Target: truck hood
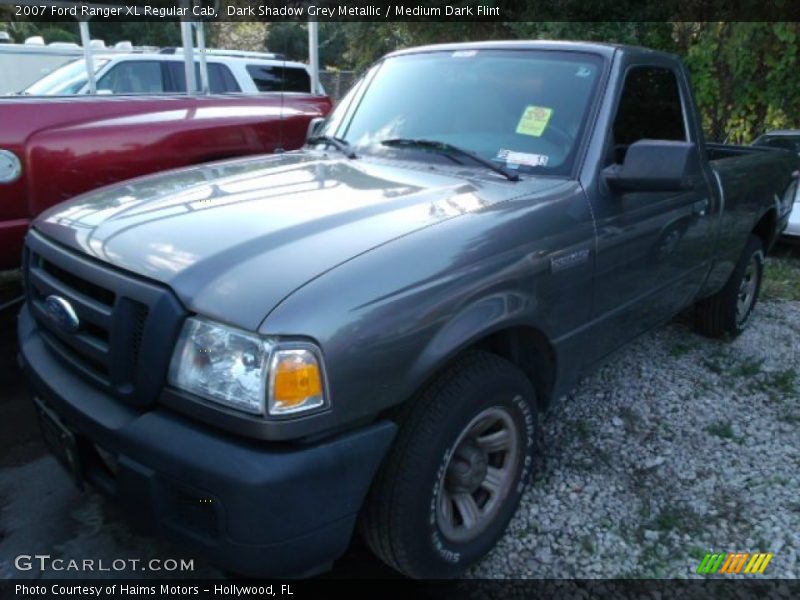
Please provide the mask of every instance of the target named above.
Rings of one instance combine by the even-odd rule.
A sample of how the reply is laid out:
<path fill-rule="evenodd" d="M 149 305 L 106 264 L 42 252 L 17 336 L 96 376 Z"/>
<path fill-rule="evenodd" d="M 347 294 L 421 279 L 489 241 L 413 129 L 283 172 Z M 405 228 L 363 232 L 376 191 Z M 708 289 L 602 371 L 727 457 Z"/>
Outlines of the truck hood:
<path fill-rule="evenodd" d="M 170 286 L 189 310 L 254 331 L 269 311 L 300 286 L 353 257 L 419 229 L 522 195 L 534 195 L 561 183 L 557 180 L 530 178 L 515 184 L 478 171 L 443 168 L 435 171 L 422 164 L 363 158 L 355 160 L 302 151 L 280 155 L 222 162 L 140 178 L 85 194 L 46 211 L 34 223 L 34 227 L 49 238 L 104 262 Z"/>

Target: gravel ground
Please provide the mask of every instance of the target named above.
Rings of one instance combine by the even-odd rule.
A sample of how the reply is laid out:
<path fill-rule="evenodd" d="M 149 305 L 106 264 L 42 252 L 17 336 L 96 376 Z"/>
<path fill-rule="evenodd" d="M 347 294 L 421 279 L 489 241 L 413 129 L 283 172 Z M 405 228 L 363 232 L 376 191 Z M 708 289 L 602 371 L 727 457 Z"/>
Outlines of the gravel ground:
<path fill-rule="evenodd" d="M 544 416 L 538 471 L 503 541 L 470 575 L 491 578 L 599 578 L 696 577 L 695 569 L 706 552 L 775 552 L 764 577 L 800 578 L 800 364 L 800 248 L 768 264 L 765 301 L 758 305 L 749 329 L 733 343 L 716 342 L 694 334 L 684 318 L 635 342 Z M 133 532 L 111 506 L 92 493 L 81 497 L 52 458 L 43 453 L 20 381 L 3 386 L 0 419 L 3 445 L 0 460 L 0 557 L 8 558 L 22 552 L 46 551 L 62 557 L 182 557 L 181 549 Z M 357 541 L 329 577 L 391 576 Z M 0 373 L 13 371 L 12 335 L 0 350 Z M 194 576 L 220 577 L 219 571 L 199 560 Z M 16 575 L 8 562 L 0 558 L 0 579 Z M 29 572 L 34 578 L 59 575 Z"/>
<path fill-rule="evenodd" d="M 540 466 L 505 537 L 494 551 L 470 573 L 473 577 L 500 578 L 538 577 L 559 578 L 696 578 L 695 570 L 706 552 L 771 552 L 776 553 L 763 577 L 800 578 L 800 376 L 800 300 L 767 301 L 758 305 L 750 327 L 732 343 L 709 340 L 694 333 L 686 317 L 635 342 L 544 416 Z M 792 270 L 797 266 L 772 263 L 770 272 Z"/>

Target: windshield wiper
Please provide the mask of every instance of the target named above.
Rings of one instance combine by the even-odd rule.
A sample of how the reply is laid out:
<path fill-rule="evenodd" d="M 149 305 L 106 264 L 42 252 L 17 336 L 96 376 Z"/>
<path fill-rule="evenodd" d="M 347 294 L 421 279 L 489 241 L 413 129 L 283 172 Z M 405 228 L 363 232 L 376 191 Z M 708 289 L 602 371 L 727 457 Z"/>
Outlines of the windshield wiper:
<path fill-rule="evenodd" d="M 501 175 L 511 181 L 519 181 L 519 175 L 512 172 L 474 153 L 451 144 L 444 142 L 434 140 L 403 138 L 396 138 L 384 140 L 380 144 L 391 147 L 413 147 L 428 148 L 449 156 L 453 155 L 464 156 Z"/>
<path fill-rule="evenodd" d="M 347 156 L 347 158 L 352 159 L 359 158 L 348 142 L 340 138 L 324 135 L 310 137 L 307 141 L 308 144 L 325 144 L 333 146 Z"/>

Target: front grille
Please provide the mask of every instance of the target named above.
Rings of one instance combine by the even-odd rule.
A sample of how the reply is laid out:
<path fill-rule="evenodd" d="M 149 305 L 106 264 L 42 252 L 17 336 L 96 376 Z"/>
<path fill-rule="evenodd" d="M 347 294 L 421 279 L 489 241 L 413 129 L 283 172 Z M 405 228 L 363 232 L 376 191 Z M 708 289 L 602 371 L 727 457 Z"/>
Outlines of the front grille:
<path fill-rule="evenodd" d="M 34 252 L 30 252 L 27 262 L 28 291 L 31 308 L 41 327 L 43 338 L 57 354 L 79 369 L 91 374 L 93 379 L 110 385 L 110 332 L 115 296 L 112 292 L 66 271 Z M 71 333 L 63 329 L 49 316 L 45 307 L 46 299 L 53 294 L 68 301 L 79 317 L 81 325 L 78 331 Z"/>
<path fill-rule="evenodd" d="M 131 348 L 133 363 L 138 366 L 140 351 L 141 351 L 145 324 L 148 313 L 147 307 L 140 305 L 135 307 L 134 320 L 132 331 L 132 339 Z"/>
<path fill-rule="evenodd" d="M 87 258 L 51 242 L 34 231 L 28 235 L 24 260 L 27 299 L 43 340 L 54 354 L 74 371 L 132 404 L 143 405 L 153 402 L 163 384 L 169 359 L 169 353 L 183 317 L 183 311 L 171 292 L 161 286 Z M 57 296 L 69 303 L 81 323 L 76 331 L 68 331 L 47 312 L 46 303 L 48 296 Z"/>
<path fill-rule="evenodd" d="M 108 307 L 113 306 L 115 299 L 115 294 L 111 291 L 72 274 L 39 256 L 35 255 L 34 264 L 52 276 L 72 289 L 93 299 Z"/>

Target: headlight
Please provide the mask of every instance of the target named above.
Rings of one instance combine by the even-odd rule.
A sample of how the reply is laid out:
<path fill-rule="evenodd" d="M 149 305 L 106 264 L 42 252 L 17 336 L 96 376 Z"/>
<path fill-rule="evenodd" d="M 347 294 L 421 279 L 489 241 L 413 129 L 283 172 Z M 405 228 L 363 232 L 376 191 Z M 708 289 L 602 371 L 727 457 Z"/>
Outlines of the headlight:
<path fill-rule="evenodd" d="M 22 166 L 18 157 L 11 151 L 0 149 L 0 183 L 10 183 L 16 181 L 20 176 L 22 172 Z"/>
<path fill-rule="evenodd" d="M 213 402 L 253 414 L 287 415 L 317 408 L 325 404 L 324 374 L 318 350 L 310 344 L 279 344 L 275 338 L 268 338 L 196 317 L 186 320 L 172 358 L 169 374 L 169 384 Z"/>

